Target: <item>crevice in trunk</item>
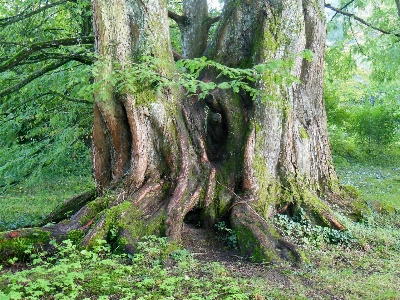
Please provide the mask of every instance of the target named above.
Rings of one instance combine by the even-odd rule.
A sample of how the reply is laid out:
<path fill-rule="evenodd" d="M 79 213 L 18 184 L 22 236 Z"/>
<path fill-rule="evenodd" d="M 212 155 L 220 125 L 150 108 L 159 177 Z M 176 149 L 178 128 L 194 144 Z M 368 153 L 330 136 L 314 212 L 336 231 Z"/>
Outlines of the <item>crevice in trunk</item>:
<path fill-rule="evenodd" d="M 107 132 L 107 127 L 105 123 L 99 107 L 96 102 L 94 105 L 94 114 L 93 137 L 92 155 L 93 165 L 93 170 L 96 186 L 101 187 L 105 187 L 109 185 L 112 179 L 111 172 L 111 147 Z"/>
<path fill-rule="evenodd" d="M 203 209 L 201 208 L 197 208 L 195 207 L 185 215 L 184 220 L 184 224 L 190 224 L 195 226 L 196 227 L 202 227 L 202 217 Z"/>
<path fill-rule="evenodd" d="M 226 153 L 226 148 L 228 136 L 229 136 L 226 121 L 226 117 L 224 113 L 210 113 L 207 120 L 206 146 L 207 155 L 211 162 L 215 163 L 222 161 Z"/>
<path fill-rule="evenodd" d="M 125 162 L 123 168 L 123 176 L 127 175 L 131 167 L 132 143 L 132 135 L 131 128 L 129 123 L 128 112 L 122 101 L 121 103 L 121 116 L 120 121 L 122 125 L 125 129 L 125 134 L 126 135 L 121 138 L 125 140 L 126 145 Z"/>

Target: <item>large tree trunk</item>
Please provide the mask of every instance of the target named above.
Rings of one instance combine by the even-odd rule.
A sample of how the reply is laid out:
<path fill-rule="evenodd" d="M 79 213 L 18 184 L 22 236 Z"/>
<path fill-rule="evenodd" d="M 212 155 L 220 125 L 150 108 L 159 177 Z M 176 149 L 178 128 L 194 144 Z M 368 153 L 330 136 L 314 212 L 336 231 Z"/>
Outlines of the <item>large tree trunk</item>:
<path fill-rule="evenodd" d="M 324 5 L 323 1 L 316 2 L 293 0 L 285 1 L 259 1 L 243 2 L 239 5 L 233 1 L 228 1 L 213 43 L 207 54 L 210 58 L 235 67 L 246 67 L 276 59 L 294 59 L 293 74 L 302 81 L 289 87 L 270 82 L 268 77 L 257 85 L 272 101 L 265 101 L 261 97 L 253 102 L 241 95 L 231 95 L 231 99 L 239 98 L 239 108 L 244 114 L 245 119 L 239 128 L 245 128 L 245 138 L 239 142 L 242 146 L 241 199 L 237 199 L 231 211 L 231 221 L 239 238 L 242 252 L 274 257 L 287 251 L 279 251 L 286 243 L 279 239 L 265 220 L 279 212 L 294 214 L 301 208 L 306 211 L 308 217 L 317 223 L 344 229 L 343 225 L 335 219 L 328 205 L 330 199 L 339 192 L 338 181 L 333 165 L 327 136 L 326 119 L 323 101 L 323 65 L 325 41 Z M 309 62 L 300 56 L 293 56 L 306 49 L 311 50 L 315 55 L 313 61 Z M 233 140 L 238 132 L 229 130 L 227 140 Z M 224 112 L 231 115 L 237 113 L 230 108 Z M 229 123 L 227 127 L 235 126 Z M 274 252 L 269 249 L 279 249 Z"/>
<path fill-rule="evenodd" d="M 192 58 L 201 57 L 204 53 L 206 49 L 208 40 L 210 26 L 218 21 L 219 17 L 212 18 L 209 16 L 207 0 L 184 0 L 182 3 L 182 8 L 183 14 L 179 15 L 173 12 L 169 11 L 168 16 L 174 20 L 178 25 L 181 32 L 182 48 L 182 54 L 184 58 Z"/>
<path fill-rule="evenodd" d="M 183 14 L 186 18 L 186 22 L 179 23 L 182 37 L 182 53 L 184 57 L 191 58 L 200 57 L 204 52 L 207 46 L 207 42 L 209 25 L 205 23 L 208 22 L 209 18 L 207 0 L 183 0 Z"/>
<path fill-rule="evenodd" d="M 294 59 L 293 74 L 302 81 L 288 86 L 273 82 L 269 76 L 256 84 L 263 94 L 254 101 L 247 93 L 216 89 L 205 99 L 186 97 L 179 88 L 164 88 L 159 94 L 148 87 L 137 86 L 134 93 L 116 89 L 109 75 L 139 62 L 143 55 L 157 58 L 159 72 L 165 77 L 174 78 L 173 59 L 169 38 L 166 3 L 162 0 L 139 1 L 135 0 L 93 0 L 96 49 L 102 60 L 96 80 L 98 88 L 95 97 L 93 139 L 93 169 L 99 197 L 81 209 L 66 223 L 45 229 L 52 234 L 67 236 L 69 231 L 82 238 L 82 245 L 89 245 L 98 238 L 106 239 L 116 247 L 132 253 L 139 237 L 148 234 L 165 235 L 176 241 L 180 240 L 185 217 L 192 216 L 205 227 L 213 226 L 217 221 L 228 216 L 237 235 L 242 253 L 257 260 L 301 259 L 294 246 L 282 240 L 271 224 L 270 219 L 277 213 L 295 214 L 301 208 L 313 222 L 341 229 L 345 228 L 335 218 L 329 206 L 331 200 L 336 199 L 340 188 L 333 166 L 327 136 L 326 119 L 323 102 L 323 65 L 325 41 L 324 2 L 320 1 L 287 0 L 283 1 L 227 1 L 213 41 L 206 52 L 207 57 L 232 67 L 246 67 L 276 59 Z M 316 56 L 310 63 L 297 54 L 306 49 L 312 50 Z M 211 70 L 202 76 L 206 79 L 222 80 Z M 192 58 L 200 54 L 186 54 Z"/>

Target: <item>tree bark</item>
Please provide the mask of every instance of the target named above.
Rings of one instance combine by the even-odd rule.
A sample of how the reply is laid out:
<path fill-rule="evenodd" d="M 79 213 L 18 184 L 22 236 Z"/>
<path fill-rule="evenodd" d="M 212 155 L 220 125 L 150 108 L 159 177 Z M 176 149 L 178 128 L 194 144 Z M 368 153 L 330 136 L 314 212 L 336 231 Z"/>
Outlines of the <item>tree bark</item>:
<path fill-rule="evenodd" d="M 205 99 L 185 96 L 179 87 L 164 88 L 158 93 L 146 86 L 137 86 L 134 92 L 117 90 L 110 75 L 138 63 L 143 55 L 156 58 L 158 71 L 165 77 L 175 78 L 173 56 L 169 40 L 166 2 L 162 0 L 139 1 L 135 0 L 93 0 L 96 50 L 102 60 L 95 79 L 98 87 L 95 94 L 93 138 L 93 170 L 99 197 L 72 216 L 69 222 L 59 223 L 47 230 L 52 236 L 61 233 L 65 237 L 71 229 L 84 245 L 90 245 L 98 238 L 106 239 L 116 248 L 133 253 L 137 239 L 146 234 L 165 235 L 176 241 L 180 240 L 185 217 L 195 214 L 203 227 L 211 227 L 219 220 L 228 216 L 237 235 L 241 252 L 255 260 L 277 261 L 283 258 L 297 262 L 302 259 L 295 246 L 283 240 L 270 220 L 277 213 L 293 214 L 301 210 L 316 223 L 340 229 L 345 228 L 334 216 L 329 204 L 340 197 L 340 189 L 333 165 L 327 135 L 326 118 L 323 101 L 323 67 L 325 40 L 324 1 L 287 0 L 283 1 L 244 1 L 228 0 L 214 37 L 206 52 L 208 58 L 232 67 L 247 67 L 277 59 L 294 60 L 292 74 L 301 80 L 289 86 L 273 81 L 273 76 L 266 76 L 255 86 L 262 91 L 260 98 L 254 100 L 244 92 L 235 93 L 231 90 L 214 89 Z M 219 82 L 225 79 L 209 69 L 200 79 Z M 309 62 L 297 54 L 307 48 L 316 56 Z M 185 50 L 190 58 L 200 54 L 188 54 L 191 50 Z M 5 235 L 8 242 L 13 236 Z M 204 5 L 202 0 L 194 4 Z"/>
<path fill-rule="evenodd" d="M 169 11 L 168 16 L 178 23 L 178 25 L 181 32 L 182 46 L 182 56 L 186 58 L 192 58 L 201 57 L 204 53 L 206 49 L 209 34 L 209 30 L 212 24 L 218 22 L 219 17 L 212 18 L 209 16 L 207 0 L 183 0 L 183 14 L 179 15 L 173 12 Z"/>
<path fill-rule="evenodd" d="M 323 101 L 323 65 L 325 41 L 324 5 L 323 1 L 314 2 L 293 0 L 280 2 L 251 1 L 237 5 L 234 1 L 228 1 L 213 43 L 206 54 L 213 59 L 235 67 L 246 67 L 276 59 L 294 59 L 293 74 L 302 81 L 289 87 L 271 82 L 267 79 L 258 83 L 258 88 L 275 100 L 265 101 L 260 98 L 246 106 L 249 100 L 241 100 L 245 108 L 247 134 L 244 142 L 242 192 L 245 196 L 245 201 L 240 200 L 232 209 L 231 220 L 236 232 L 247 232 L 239 236 L 239 244 L 249 251 L 271 257 L 279 256 L 280 251 L 274 252 L 270 249 L 279 249 L 279 245 L 286 245 L 274 237 L 273 230 L 260 220 L 266 219 L 278 211 L 293 214 L 302 209 L 317 223 L 344 229 L 343 225 L 335 219 L 328 205 L 330 196 L 339 193 L 338 181 L 333 165 L 327 135 L 326 118 Z M 306 49 L 313 51 L 315 57 L 311 63 L 299 56 L 292 56 Z M 253 244 L 247 241 L 254 239 Z"/>
<path fill-rule="evenodd" d="M 183 15 L 187 17 L 187 22 L 179 24 L 181 32 L 182 40 L 182 53 L 184 57 L 190 58 L 201 57 L 205 50 L 207 46 L 207 42 L 208 36 L 209 26 L 207 22 L 209 18 L 207 0 L 183 0 Z"/>

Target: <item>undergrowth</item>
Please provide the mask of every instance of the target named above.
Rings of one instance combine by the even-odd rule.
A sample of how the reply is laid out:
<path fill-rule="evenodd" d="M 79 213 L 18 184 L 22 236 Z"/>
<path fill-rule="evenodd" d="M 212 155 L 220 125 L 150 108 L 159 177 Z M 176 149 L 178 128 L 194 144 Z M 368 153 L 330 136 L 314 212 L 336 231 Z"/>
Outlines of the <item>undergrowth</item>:
<path fill-rule="evenodd" d="M 276 215 L 274 219 L 274 224 L 276 228 L 285 237 L 303 248 L 307 248 L 312 251 L 316 250 L 337 249 L 345 249 L 360 250 L 380 252 L 400 252 L 400 212 L 396 210 L 389 212 L 377 212 L 372 209 L 363 217 L 362 222 L 356 222 L 338 213 L 337 216 L 347 230 L 337 230 L 312 224 L 301 212 L 293 217 L 285 215 Z"/>
<path fill-rule="evenodd" d="M 112 254 L 109 247 L 105 242 L 100 240 L 93 250 L 80 249 L 69 240 L 65 241 L 60 245 L 56 245 L 57 251 L 54 255 L 49 256 L 45 253 L 30 253 L 31 261 L 27 269 L 18 272 L 0 271 L 0 299 L 157 299 L 246 299 L 257 294 L 258 289 L 244 280 L 237 280 L 229 276 L 224 267 L 217 263 L 203 264 L 193 258 L 189 252 L 178 248 L 174 245 L 166 242 L 166 238 L 158 238 L 154 236 L 143 237 L 138 246 L 135 255 L 122 255 Z M 15 264 L 16 260 L 10 260 L 10 264 Z"/>
<path fill-rule="evenodd" d="M 342 231 L 333 229 L 328 227 L 324 227 L 312 224 L 309 220 L 304 217 L 305 215 L 301 209 L 300 211 L 295 217 L 290 217 L 286 215 L 278 214 L 274 219 L 274 223 L 277 229 L 284 235 L 294 240 L 297 244 L 305 246 L 311 246 L 319 248 L 329 244 L 350 245 L 356 242 L 355 236 L 349 231 Z"/>
<path fill-rule="evenodd" d="M 135 256 L 113 254 L 104 240 L 91 250 L 78 248 L 70 240 L 56 246 L 57 251 L 51 254 L 29 250 L 27 256 L 31 257 L 29 264 L 23 264 L 14 259 L 0 267 L 0 299 L 261 299 L 326 299 L 330 298 L 357 299 L 400 299 L 400 275 L 400 212 L 399 192 L 400 188 L 398 159 L 393 158 L 390 163 L 383 158 L 373 163 L 369 161 L 352 162 L 346 159 L 335 160 L 341 183 L 355 185 L 371 208 L 358 223 L 340 215 L 336 215 L 348 231 L 340 231 L 313 225 L 300 214 L 293 217 L 281 215 L 274 219 L 275 226 L 285 237 L 310 256 L 304 267 L 298 268 L 288 265 L 258 265 L 266 273 L 271 272 L 272 276 L 252 274 L 234 274 L 219 262 L 206 262 L 195 259 L 190 252 L 167 242 L 165 238 L 146 237 L 139 243 Z M 37 181 L 29 180 L 9 188 L 1 194 L 0 231 L 35 224 L 65 200 L 93 186 L 92 179 L 79 171 L 76 176 L 71 174 L 63 178 L 49 176 Z M 237 247 L 236 236 L 226 223 L 220 222 L 215 228 L 222 242 L 233 248 Z"/>
<path fill-rule="evenodd" d="M 101 239 L 93 249 L 82 249 L 69 240 L 55 245 L 56 249 L 54 253 L 37 252 L 31 249 L 26 252 L 30 259 L 28 264 L 21 266 L 17 259 L 12 259 L 0 269 L 0 299 L 260 299 L 326 299 L 330 298 L 351 299 L 396 299 L 400 298 L 398 271 L 400 267 L 399 251 L 400 229 L 388 221 L 384 224 L 376 225 L 355 223 L 343 217 L 343 221 L 349 229 L 349 233 L 344 234 L 326 230 L 285 217 L 280 217 L 275 220 L 283 231 L 291 230 L 286 236 L 298 242 L 301 249 L 307 249 L 311 259 L 301 268 L 283 264 L 274 266 L 245 263 L 244 267 L 250 267 L 250 272 L 244 274 L 236 273 L 217 262 L 199 261 L 188 251 L 168 242 L 165 238 L 150 236 L 145 237 L 139 242 L 134 255 L 116 254 L 111 252 L 111 247 Z M 252 268 L 257 267 L 267 274 L 261 277 L 251 273 Z M 399 215 L 393 215 L 391 221 L 400 221 Z M 308 236 L 308 243 L 302 238 Z M 238 262 L 238 266 L 245 262 Z"/>
<path fill-rule="evenodd" d="M 284 275 L 295 275 L 309 282 L 313 282 L 313 293 L 312 299 L 319 299 L 322 293 L 322 298 L 345 299 L 400 299 L 400 279 L 398 271 L 400 267 L 400 212 L 382 213 L 372 211 L 362 223 L 355 222 L 343 216 L 338 216 L 347 229 L 346 231 L 339 231 L 310 224 L 307 220 L 297 219 L 282 215 L 276 217 L 274 223 L 285 236 L 289 240 L 296 244 L 309 255 L 309 260 L 303 268 L 298 270 L 288 269 L 281 269 Z M 295 288 L 301 290 L 302 286 L 297 284 Z"/>
<path fill-rule="evenodd" d="M 238 243 L 237 236 L 234 230 L 228 226 L 225 222 L 226 221 L 220 221 L 214 225 L 215 229 L 216 229 L 219 240 L 223 242 L 228 248 L 233 249 L 238 249 Z"/>

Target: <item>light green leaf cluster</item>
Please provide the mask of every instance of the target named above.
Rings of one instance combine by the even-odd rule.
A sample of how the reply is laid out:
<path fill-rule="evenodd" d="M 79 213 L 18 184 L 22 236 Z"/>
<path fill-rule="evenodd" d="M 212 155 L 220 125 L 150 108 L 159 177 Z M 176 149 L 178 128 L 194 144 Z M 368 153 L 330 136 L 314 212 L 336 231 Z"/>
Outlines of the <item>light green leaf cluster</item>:
<path fill-rule="evenodd" d="M 199 98 L 203 98 L 209 94 L 209 92 L 216 88 L 225 89 L 232 89 L 235 94 L 241 91 L 247 92 L 253 100 L 262 95 L 258 85 L 265 77 L 272 78 L 275 84 L 285 84 L 289 85 L 299 80 L 290 73 L 294 63 L 290 60 L 275 60 L 263 64 L 259 64 L 252 67 L 243 69 L 239 68 L 232 68 L 214 61 L 208 60 L 204 57 L 190 60 L 181 60 L 176 63 L 176 67 L 180 74 L 181 79 L 180 83 L 187 91 L 189 95 L 198 93 Z M 216 76 L 216 82 L 209 81 L 207 78 L 200 80 L 202 74 L 208 71 Z M 263 98 L 265 99 L 265 94 Z"/>
<path fill-rule="evenodd" d="M 117 63 L 113 63 L 113 71 L 110 77 L 99 80 L 95 85 L 95 89 L 101 90 L 102 86 L 107 83 L 114 87 L 117 93 L 135 93 L 147 89 L 154 90 L 159 93 L 165 88 L 174 87 L 183 87 L 188 96 L 197 95 L 200 99 L 204 98 L 213 90 L 217 88 L 222 89 L 232 89 L 235 94 L 241 91 L 247 92 L 253 100 L 260 96 L 265 100 L 268 95 L 263 95 L 259 87 L 260 82 L 267 80 L 269 84 L 289 86 L 296 82 L 300 82 L 298 78 L 292 75 L 292 71 L 294 63 L 292 59 L 284 60 L 278 59 L 265 63 L 256 65 L 251 68 L 233 68 L 205 58 L 185 59 L 177 61 L 175 65 L 176 72 L 174 78 L 163 75 L 160 69 L 161 62 L 157 58 L 151 57 L 142 57 L 141 62 L 137 63 L 121 65 Z M 94 71 L 94 76 L 98 75 L 103 65 L 111 63 L 99 60 L 93 69 Z M 310 61 L 313 57 L 313 53 L 307 49 L 299 55 Z M 215 75 L 215 82 L 205 76 L 206 72 Z"/>

